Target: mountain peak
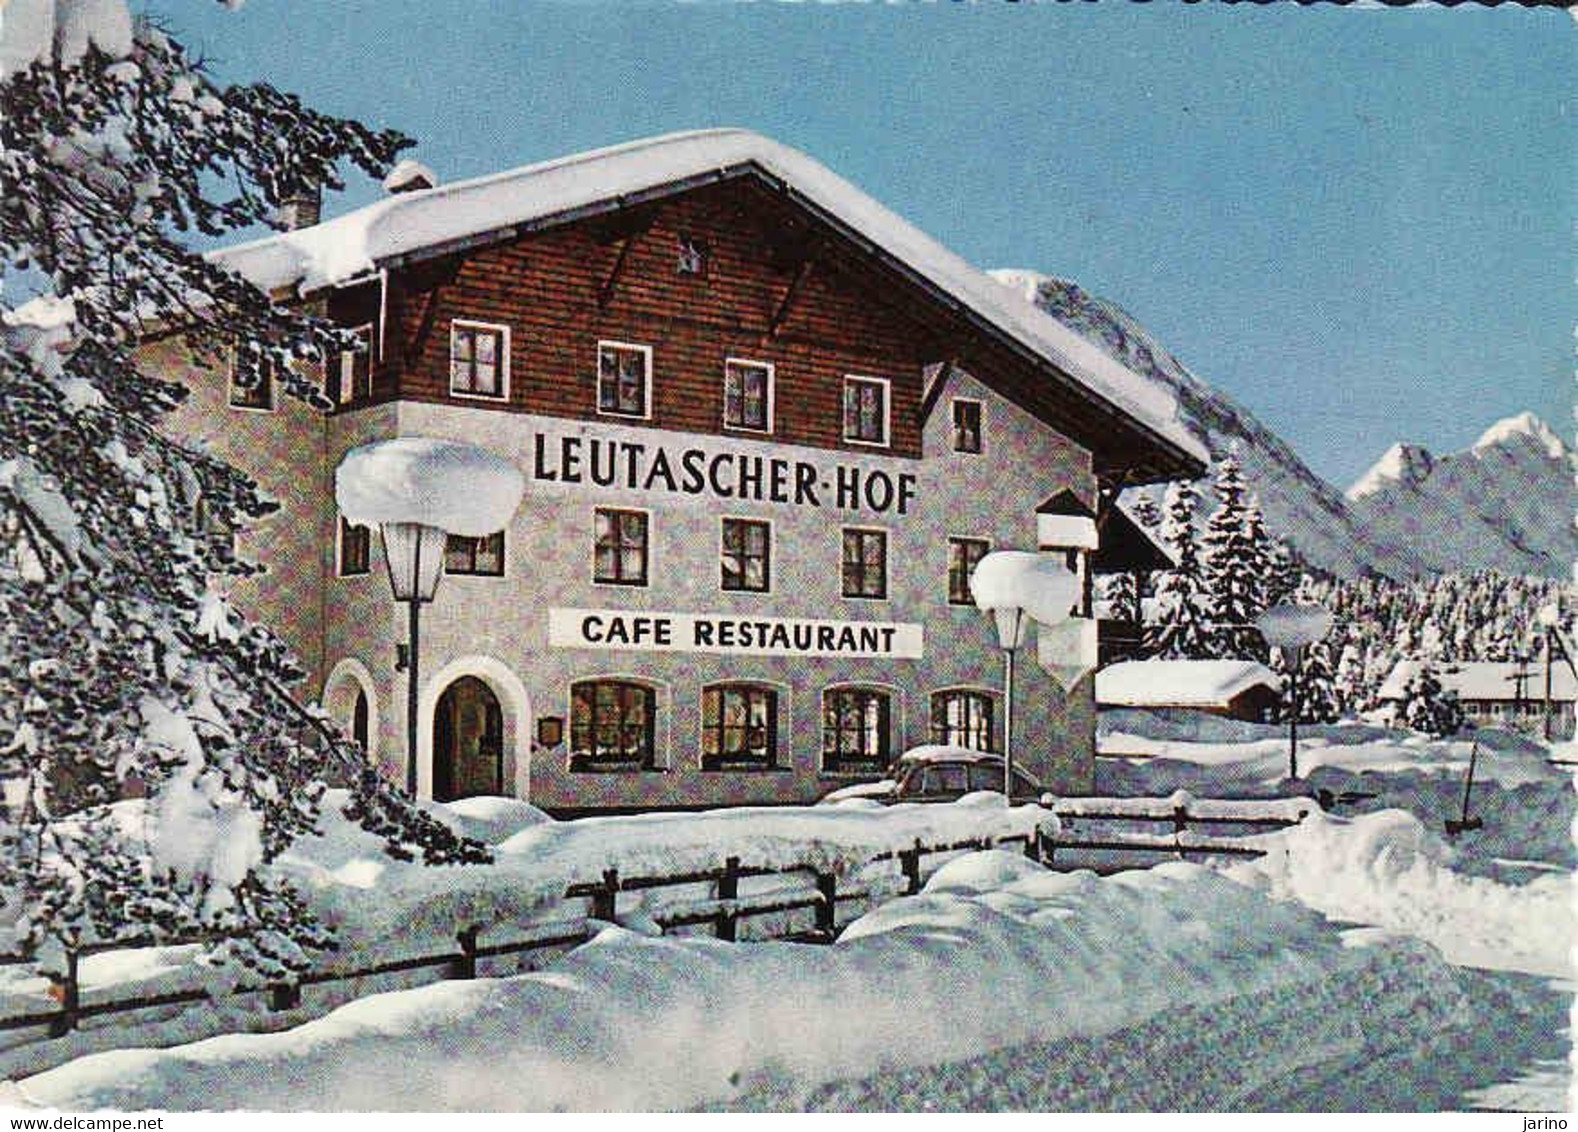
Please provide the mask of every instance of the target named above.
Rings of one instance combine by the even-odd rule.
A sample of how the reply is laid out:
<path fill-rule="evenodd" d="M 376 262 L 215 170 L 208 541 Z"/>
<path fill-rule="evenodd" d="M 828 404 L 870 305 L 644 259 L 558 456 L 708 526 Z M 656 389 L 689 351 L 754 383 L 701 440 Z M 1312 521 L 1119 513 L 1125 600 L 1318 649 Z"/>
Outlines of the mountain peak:
<path fill-rule="evenodd" d="M 1396 485 L 1416 486 L 1428 476 L 1435 463 L 1433 455 L 1423 446 L 1400 442 L 1394 444 L 1360 477 L 1344 493 L 1348 500 L 1355 501 Z"/>
<path fill-rule="evenodd" d="M 1560 459 L 1567 455 L 1568 450 L 1559 436 L 1540 418 L 1532 412 L 1527 411 L 1497 422 L 1488 428 L 1473 446 L 1473 451 L 1478 452 L 1495 447 L 1504 447 L 1511 443 L 1518 443 L 1526 438 L 1541 446 L 1551 459 Z"/>
<path fill-rule="evenodd" d="M 1031 269 L 1003 268 L 990 270 L 986 273 L 997 282 L 1006 287 L 1028 303 L 1035 304 L 1042 287 L 1046 283 L 1056 281 L 1053 276 Z"/>

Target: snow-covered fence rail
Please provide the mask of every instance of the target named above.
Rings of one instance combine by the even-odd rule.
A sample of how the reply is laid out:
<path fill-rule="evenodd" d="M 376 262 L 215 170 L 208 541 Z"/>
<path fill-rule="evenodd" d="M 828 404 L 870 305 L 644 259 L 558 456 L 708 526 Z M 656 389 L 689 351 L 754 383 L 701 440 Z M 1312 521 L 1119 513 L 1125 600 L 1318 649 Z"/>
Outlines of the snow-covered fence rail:
<path fill-rule="evenodd" d="M 864 874 L 872 867 L 896 861 L 900 893 L 919 893 L 924 879 L 922 860 L 928 856 L 1018 845 L 1029 858 L 1041 860 L 1049 840 L 1037 830 L 982 835 L 948 841 L 926 842 L 918 838 L 906 846 L 866 855 L 852 868 L 839 869 L 829 862 L 752 865 L 730 855 L 720 867 L 627 876 L 610 867 L 596 880 L 570 883 L 563 891 L 564 901 L 585 901 L 585 914 L 516 925 L 523 930 L 512 939 L 483 942 L 488 925 L 458 924 L 453 949 L 359 965 L 331 964 L 304 972 L 292 980 L 263 986 L 242 984 L 225 991 L 211 985 L 180 987 L 163 992 L 85 1001 L 81 961 L 89 956 L 125 953 L 152 946 L 169 947 L 220 942 L 220 936 L 200 936 L 158 941 L 141 937 L 101 942 L 66 951 L 62 970 L 48 975 L 50 1007 L 0 1016 L 0 1032 L 42 1028 L 50 1039 L 67 1036 L 84 1020 L 100 1016 L 195 1005 L 218 998 L 255 998 L 273 1012 L 300 1009 L 304 987 L 436 970 L 447 979 L 476 978 L 479 961 L 576 946 L 591 938 L 602 924 L 623 918 L 618 903 L 620 894 L 710 884 L 711 896 L 664 905 L 649 917 L 663 931 L 709 924 L 718 939 L 735 940 L 742 920 L 811 910 L 815 926 L 797 930 L 789 922 L 766 938 L 790 938 L 808 942 L 829 942 L 837 936 L 839 905 L 872 900 L 883 893 Z M 782 876 L 798 883 L 742 896 L 741 880 Z M 0 955 L 0 965 L 32 964 L 37 959 L 28 955 Z"/>
<path fill-rule="evenodd" d="M 1318 807 L 1308 798 L 1235 800 L 1225 799 L 1197 799 L 1183 790 L 1165 798 L 1082 797 L 1056 800 L 1052 808 L 1060 821 L 1057 834 L 1041 837 L 1040 857 L 1048 866 L 1055 864 L 1058 850 L 1134 854 L 1170 853 L 1182 858 L 1190 854 L 1255 857 L 1264 855 L 1264 850 L 1241 835 L 1223 836 L 1211 831 L 1227 825 L 1250 831 L 1271 831 L 1295 826 Z M 1152 823 L 1172 826 L 1170 834 L 1101 828 L 1087 834 L 1078 827 L 1083 822 L 1105 827 L 1115 823 L 1124 825 Z M 1190 827 L 1207 827 L 1199 833 Z"/>

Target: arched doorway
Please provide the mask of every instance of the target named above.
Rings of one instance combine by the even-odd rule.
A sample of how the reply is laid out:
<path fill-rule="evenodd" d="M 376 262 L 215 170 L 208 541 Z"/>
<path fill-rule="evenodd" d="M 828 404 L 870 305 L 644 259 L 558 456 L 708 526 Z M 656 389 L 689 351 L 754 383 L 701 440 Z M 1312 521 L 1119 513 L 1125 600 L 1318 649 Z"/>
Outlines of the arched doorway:
<path fill-rule="evenodd" d="M 439 802 L 480 795 L 503 794 L 503 714 L 497 697 L 483 681 L 473 676 L 462 676 L 447 686 L 439 698 L 433 718 L 433 798 Z"/>
<path fill-rule="evenodd" d="M 358 687 L 352 712 L 351 731 L 352 738 L 360 745 L 364 753 L 369 752 L 369 732 L 370 718 L 369 703 L 366 693 Z"/>

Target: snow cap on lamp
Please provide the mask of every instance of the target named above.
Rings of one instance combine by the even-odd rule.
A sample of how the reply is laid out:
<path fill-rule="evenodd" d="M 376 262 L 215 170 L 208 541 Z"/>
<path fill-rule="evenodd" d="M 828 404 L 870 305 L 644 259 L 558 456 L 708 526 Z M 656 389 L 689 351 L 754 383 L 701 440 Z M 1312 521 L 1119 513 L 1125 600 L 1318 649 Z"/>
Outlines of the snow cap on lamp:
<path fill-rule="evenodd" d="M 1000 647 L 1017 648 L 1023 645 L 1027 630 L 1027 617 L 1017 616 L 1020 612 L 1045 625 L 1056 625 L 1068 619 L 1080 595 L 1080 579 L 1060 561 L 1047 555 L 1023 551 L 996 551 L 983 556 L 970 576 L 971 594 L 979 608 L 993 612 L 996 618 Z"/>
<path fill-rule="evenodd" d="M 484 537 L 506 528 L 519 504 L 525 488 L 524 477 L 511 462 L 473 444 L 423 437 L 401 437 L 355 448 L 344 457 L 336 472 L 335 502 L 348 521 L 360 525 L 415 523 L 466 537 Z"/>
<path fill-rule="evenodd" d="M 1256 618 L 1255 625 L 1269 646 L 1281 648 L 1301 648 L 1324 638 L 1333 626 L 1333 615 L 1321 605 L 1312 603 L 1289 603 L 1268 608 Z"/>

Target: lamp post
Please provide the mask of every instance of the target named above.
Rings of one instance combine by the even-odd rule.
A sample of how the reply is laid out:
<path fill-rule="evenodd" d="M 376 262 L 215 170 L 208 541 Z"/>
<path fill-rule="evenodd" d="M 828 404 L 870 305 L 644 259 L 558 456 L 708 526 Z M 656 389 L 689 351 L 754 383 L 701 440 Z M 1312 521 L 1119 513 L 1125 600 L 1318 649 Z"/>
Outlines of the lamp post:
<path fill-rule="evenodd" d="M 1537 620 L 1544 632 L 1545 674 L 1543 734 L 1547 742 L 1553 741 L 1555 734 L 1553 707 L 1553 680 L 1555 663 L 1558 658 L 1566 663 L 1574 678 L 1578 680 L 1578 668 L 1563 639 L 1561 611 L 1558 605 L 1553 602 L 1541 607 L 1537 614 Z"/>
<path fill-rule="evenodd" d="M 415 798 L 417 791 L 417 708 L 419 692 L 419 638 L 421 605 L 433 601 L 443 570 L 447 532 L 430 524 L 406 521 L 380 523 L 380 532 L 389 582 L 394 599 L 408 606 L 408 636 L 404 660 L 407 671 L 406 782 L 408 793 Z"/>
<path fill-rule="evenodd" d="M 1005 805 L 1012 805 L 1013 775 L 1013 695 L 1016 653 L 1025 644 L 1031 619 L 1053 626 L 1068 619 L 1080 597 L 1080 577 L 1052 556 L 1019 551 L 1000 551 L 986 554 L 975 567 L 970 579 L 971 592 L 978 607 L 993 614 L 999 645 L 1004 655 L 1004 740 L 1003 744 Z"/>
<path fill-rule="evenodd" d="M 433 600 L 443 571 L 447 535 L 481 538 L 505 529 L 524 494 L 524 478 L 512 463 L 472 444 L 421 437 L 402 437 L 357 447 L 345 455 L 336 472 L 335 502 L 349 523 L 379 526 L 390 588 L 396 601 L 407 605 L 407 639 L 402 660 L 395 667 L 407 670 L 406 787 L 413 799 L 418 792 L 418 728 L 420 607 Z"/>
<path fill-rule="evenodd" d="M 1332 630 L 1333 614 L 1317 603 L 1289 603 L 1274 606 L 1264 611 L 1256 620 L 1256 627 L 1268 645 L 1281 649 L 1290 656 L 1289 676 L 1291 705 L 1289 735 L 1290 778 L 1298 779 L 1297 752 L 1297 727 L 1300 708 L 1299 683 L 1304 648 L 1324 638 Z"/>

